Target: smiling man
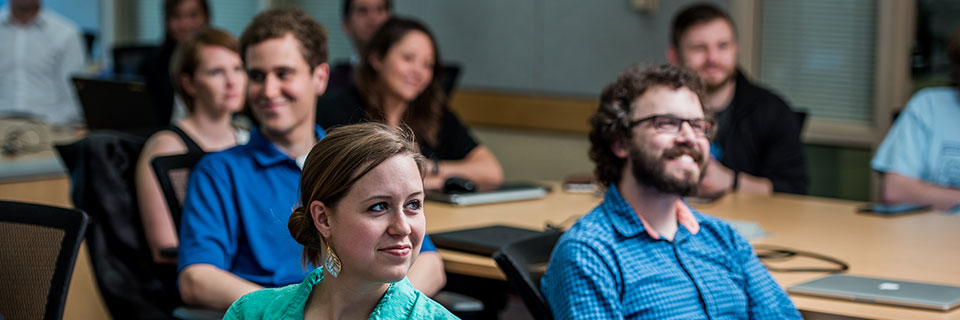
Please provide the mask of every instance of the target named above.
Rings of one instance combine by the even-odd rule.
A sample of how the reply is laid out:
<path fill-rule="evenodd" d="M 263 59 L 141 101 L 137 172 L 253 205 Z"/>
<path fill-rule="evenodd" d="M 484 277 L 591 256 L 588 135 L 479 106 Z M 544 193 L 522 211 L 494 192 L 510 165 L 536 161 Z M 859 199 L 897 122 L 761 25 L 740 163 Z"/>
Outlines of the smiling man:
<path fill-rule="evenodd" d="M 231 303 L 244 294 L 263 287 L 276 287 L 302 281 L 308 272 L 299 265 L 300 245 L 287 235 L 287 220 L 296 204 L 298 183 L 305 157 L 313 145 L 326 134 L 323 129 L 313 123 L 316 97 L 324 92 L 328 73 L 325 28 L 301 11 L 290 9 L 264 11 L 254 19 L 241 36 L 240 49 L 249 77 L 247 96 L 251 110 L 260 125 L 252 129 L 249 143 L 209 155 L 198 163 L 191 174 L 184 206 L 178 255 L 179 285 L 183 300 L 188 304 L 225 310 Z"/>
<path fill-rule="evenodd" d="M 701 196 L 711 197 L 727 192 L 742 192 L 762 194 L 777 192 L 805 194 L 807 190 L 807 170 L 800 136 L 801 130 L 799 118 L 779 96 L 747 79 L 737 67 L 738 45 L 733 21 L 727 13 L 710 4 L 698 4 L 689 7 L 678 13 L 673 22 L 671 42 L 666 56 L 671 63 L 682 65 L 697 72 L 706 84 L 704 100 L 706 109 L 716 114 L 717 130 L 711 149 L 712 156 L 707 163 L 706 172 L 699 191 Z"/>
<path fill-rule="evenodd" d="M 603 202 L 580 220 L 563 235 L 554 249 L 548 270 L 542 280 L 542 289 L 556 319 L 700 319 L 742 318 L 799 319 L 800 315 L 786 295 L 759 261 L 749 244 L 726 223 L 695 211 L 682 201 L 682 197 L 696 193 L 709 155 L 709 138 L 712 133 L 712 123 L 705 115 L 701 99 L 702 85 L 696 75 L 682 67 L 666 65 L 657 67 L 629 69 L 603 91 L 599 110 L 592 118 L 590 158 L 596 163 L 596 178 L 607 190 Z"/>

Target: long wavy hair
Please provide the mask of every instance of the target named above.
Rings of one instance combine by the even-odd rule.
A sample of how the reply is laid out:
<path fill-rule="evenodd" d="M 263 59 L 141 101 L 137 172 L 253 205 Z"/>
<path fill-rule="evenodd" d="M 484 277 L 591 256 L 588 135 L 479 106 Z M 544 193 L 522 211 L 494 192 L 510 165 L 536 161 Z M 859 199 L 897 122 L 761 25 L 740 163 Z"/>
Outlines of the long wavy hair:
<path fill-rule="evenodd" d="M 384 93 L 384 88 L 377 70 L 368 61 L 374 57 L 384 58 L 391 49 L 409 33 L 413 31 L 423 32 L 429 38 L 434 50 L 434 57 L 433 76 L 427 86 L 408 106 L 402 119 L 413 131 L 417 136 L 431 145 L 436 145 L 439 136 L 446 97 L 438 82 L 442 69 L 440 65 L 440 54 L 434 37 L 424 24 L 411 19 L 392 17 L 381 26 L 371 39 L 367 46 L 361 50 L 363 58 L 355 72 L 354 78 L 357 89 L 366 100 L 366 115 L 370 120 L 382 122 L 385 118 L 383 113 Z"/>

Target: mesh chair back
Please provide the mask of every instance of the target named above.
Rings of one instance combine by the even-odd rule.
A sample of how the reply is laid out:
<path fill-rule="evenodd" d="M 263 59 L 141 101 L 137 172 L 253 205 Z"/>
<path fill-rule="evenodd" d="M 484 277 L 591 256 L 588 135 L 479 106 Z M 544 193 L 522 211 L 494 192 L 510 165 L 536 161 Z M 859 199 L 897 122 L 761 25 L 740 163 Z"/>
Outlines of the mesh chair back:
<path fill-rule="evenodd" d="M 543 235 L 513 243 L 503 247 L 493 255 L 494 260 L 506 276 L 509 284 L 519 293 L 526 306 L 536 320 L 553 320 L 552 314 L 540 289 L 540 281 L 546 270 L 553 248 L 563 233 L 557 232 L 548 232 Z"/>
<path fill-rule="evenodd" d="M 4 201 L 0 201 L 0 284 L 4 285 L 0 293 L 0 314 L 7 319 L 61 319 L 71 276 L 78 251 L 86 229 L 88 218 L 82 211 L 41 205 Z"/>
<path fill-rule="evenodd" d="M 186 192 L 189 174 L 193 167 L 204 155 L 204 153 L 194 153 L 156 157 L 151 160 L 151 164 L 158 179 L 158 181 L 174 221 L 175 225 L 179 229 L 182 207 Z"/>

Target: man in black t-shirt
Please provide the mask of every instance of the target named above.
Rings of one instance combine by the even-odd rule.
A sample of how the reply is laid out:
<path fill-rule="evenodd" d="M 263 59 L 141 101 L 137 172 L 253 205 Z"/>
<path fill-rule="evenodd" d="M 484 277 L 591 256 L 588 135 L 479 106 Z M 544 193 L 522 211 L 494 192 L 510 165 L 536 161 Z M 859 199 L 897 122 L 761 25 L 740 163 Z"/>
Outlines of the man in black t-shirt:
<path fill-rule="evenodd" d="M 805 194 L 807 190 L 807 176 L 805 159 L 800 136 L 802 119 L 778 96 L 766 89 L 753 84 L 736 67 L 738 48 L 734 23 L 727 13 L 709 4 L 699 4 L 684 9 L 674 19 L 670 46 L 666 54 L 671 63 L 683 65 L 697 72 L 706 86 L 705 103 L 707 108 L 714 113 L 717 127 L 711 148 L 711 156 L 700 187 L 700 196 L 715 196 L 729 191 L 767 194 L 778 192 Z"/>

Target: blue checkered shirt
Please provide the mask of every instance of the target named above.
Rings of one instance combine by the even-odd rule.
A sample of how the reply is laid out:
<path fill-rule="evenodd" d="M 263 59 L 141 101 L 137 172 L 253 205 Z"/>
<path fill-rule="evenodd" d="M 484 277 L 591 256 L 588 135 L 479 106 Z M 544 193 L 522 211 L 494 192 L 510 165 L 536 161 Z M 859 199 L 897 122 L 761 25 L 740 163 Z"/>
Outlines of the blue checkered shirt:
<path fill-rule="evenodd" d="M 556 319 L 801 319 L 797 309 L 759 261 L 748 242 L 723 221 L 691 210 L 700 227 L 695 234 L 680 224 L 673 241 L 651 238 L 635 212 L 621 196 L 615 186 L 610 186 L 602 203 L 581 219 L 562 236 L 554 250 L 548 269 L 542 280 L 542 289 Z"/>

